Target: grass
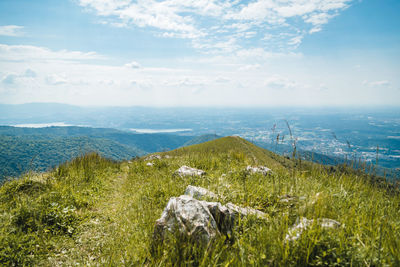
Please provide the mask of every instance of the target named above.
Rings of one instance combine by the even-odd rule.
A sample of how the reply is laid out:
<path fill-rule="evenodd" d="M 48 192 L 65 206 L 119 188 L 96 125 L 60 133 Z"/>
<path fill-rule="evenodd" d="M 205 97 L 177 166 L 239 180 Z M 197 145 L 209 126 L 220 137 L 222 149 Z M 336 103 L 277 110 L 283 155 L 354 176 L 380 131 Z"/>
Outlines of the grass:
<path fill-rule="evenodd" d="M 202 144 L 191 146 L 160 154 L 164 158 L 153 160 L 154 167 L 147 166 L 145 158 L 119 163 L 106 160 L 95 154 L 85 155 L 62 165 L 51 172 L 43 174 L 30 174 L 4 184 L 0 190 L 0 264 L 11 265 L 118 265 L 135 266 L 139 265 L 158 266 L 184 265 L 201 266 L 242 266 L 246 265 L 299 266 L 337 265 L 368 266 L 400 266 L 400 198 L 398 190 L 392 187 L 378 186 L 367 175 L 347 170 L 331 169 L 315 164 L 290 160 L 260 148 L 238 137 L 226 137 Z M 205 187 L 221 196 L 219 200 L 223 204 L 229 202 L 258 209 L 267 214 L 267 219 L 263 220 L 251 217 L 241 219 L 233 232 L 233 242 L 227 242 L 223 236 L 203 248 L 180 237 L 172 237 L 163 244 L 153 245 L 154 223 L 160 216 L 169 199 L 181 195 L 188 184 Z M 296 241 L 291 242 L 284 240 L 289 228 L 302 216 L 309 219 L 328 218 L 339 221 L 342 225 L 339 229 L 326 230 L 315 224 Z M 182 178 L 173 174 L 182 164 L 206 170 L 207 176 Z M 266 165 L 275 172 L 271 175 L 249 174 L 243 171 L 247 165 Z M 301 197 L 287 203 L 279 200 L 286 195 Z"/>

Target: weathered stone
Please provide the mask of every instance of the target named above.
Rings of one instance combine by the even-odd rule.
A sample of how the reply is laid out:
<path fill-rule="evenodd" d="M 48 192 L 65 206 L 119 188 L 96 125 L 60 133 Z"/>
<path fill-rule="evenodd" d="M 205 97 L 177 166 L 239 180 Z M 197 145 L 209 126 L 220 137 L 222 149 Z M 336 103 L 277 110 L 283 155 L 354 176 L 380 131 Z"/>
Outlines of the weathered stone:
<path fill-rule="evenodd" d="M 260 173 L 264 175 L 266 175 L 270 173 L 271 171 L 272 173 L 271 169 L 268 168 L 264 166 L 250 166 L 250 165 L 246 167 L 246 170 L 250 172 L 251 173 Z"/>
<path fill-rule="evenodd" d="M 235 205 L 231 203 L 227 203 L 226 206 L 229 210 L 242 216 L 254 215 L 255 216 L 259 218 L 264 219 L 266 218 L 266 214 L 258 210 L 248 207 L 242 207 Z"/>
<path fill-rule="evenodd" d="M 162 157 L 160 155 L 154 154 L 152 155 L 151 155 L 145 158 L 145 159 L 151 161 L 149 160 L 161 159 Z"/>
<path fill-rule="evenodd" d="M 187 237 L 203 244 L 207 243 L 220 234 L 226 235 L 229 239 L 238 217 L 253 215 L 259 218 L 265 218 L 265 214 L 260 211 L 248 207 L 244 208 L 229 203 L 225 206 L 218 202 L 210 202 L 198 200 L 188 195 L 181 195 L 183 196 L 171 198 L 163 212 L 161 218 L 156 221 L 154 235 L 156 241 L 162 241 L 167 231 L 174 234 L 178 233 L 183 234 Z"/>
<path fill-rule="evenodd" d="M 179 176 L 200 176 L 205 174 L 205 171 L 198 169 L 189 167 L 184 165 L 185 166 L 180 167 L 176 172 Z"/>
<path fill-rule="evenodd" d="M 219 232 L 216 222 L 208 207 L 207 202 L 196 200 L 190 196 L 185 195 L 171 198 L 163 212 L 161 218 L 156 221 L 154 233 L 155 238 L 163 241 L 166 231 L 173 233 L 177 232 L 183 234 L 193 239 L 202 243 L 207 243 L 216 236 Z"/>
<path fill-rule="evenodd" d="M 279 202 L 282 203 L 292 203 L 300 201 L 303 201 L 307 198 L 304 196 L 299 196 L 301 197 L 295 196 L 294 196 L 286 194 L 287 195 L 283 195 L 279 197 Z"/>
<path fill-rule="evenodd" d="M 287 235 L 286 236 L 286 240 L 289 241 L 294 241 L 300 238 L 301 234 L 315 223 L 321 226 L 320 227 L 328 229 L 336 228 L 340 227 L 340 223 L 334 220 L 325 218 L 319 219 L 315 222 L 314 221 L 313 219 L 301 218 L 299 223 L 296 225 L 290 228 Z"/>
<path fill-rule="evenodd" d="M 147 161 L 146 166 L 150 166 L 150 167 L 154 165 L 154 163 L 150 162 L 148 162 Z"/>
<path fill-rule="evenodd" d="M 186 195 L 188 195 L 196 199 L 200 199 L 205 197 L 214 198 L 218 198 L 218 196 L 212 192 L 204 188 L 200 187 L 192 186 L 193 185 L 188 185 L 184 193 Z"/>

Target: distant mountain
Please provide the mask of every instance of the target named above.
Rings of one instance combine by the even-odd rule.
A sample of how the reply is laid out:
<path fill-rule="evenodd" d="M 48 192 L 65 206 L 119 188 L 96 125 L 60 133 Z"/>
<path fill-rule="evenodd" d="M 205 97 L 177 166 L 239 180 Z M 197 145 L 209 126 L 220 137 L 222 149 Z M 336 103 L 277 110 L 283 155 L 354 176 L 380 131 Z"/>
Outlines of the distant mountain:
<path fill-rule="evenodd" d="M 210 141 L 220 138 L 222 137 L 215 134 L 206 134 L 194 138 L 183 144 L 183 146 L 188 146 L 192 145 L 199 144 Z"/>
<path fill-rule="evenodd" d="M 186 145 L 197 144 L 215 139 L 217 135 L 207 135 L 196 137 L 161 133 L 147 134 L 140 134 L 106 128 L 96 128 L 71 126 L 65 127 L 53 127 L 35 128 L 4 126 L 0 126 L 0 180 L 5 177 L 10 176 L 18 176 L 24 172 L 31 170 L 38 171 L 43 171 L 62 163 L 83 153 L 90 152 L 98 152 L 104 157 L 116 160 L 128 159 L 133 157 L 155 152 L 168 151 Z"/>
<path fill-rule="evenodd" d="M 146 152 L 119 143 L 111 140 L 98 138 L 80 137 L 55 137 L 49 138 L 49 136 L 8 136 L 0 135 L 0 181 L 7 177 L 15 177 L 27 171 L 45 171 L 60 164 L 80 155 L 90 152 L 96 152 L 105 157 L 115 160 L 123 160 L 142 155 Z"/>

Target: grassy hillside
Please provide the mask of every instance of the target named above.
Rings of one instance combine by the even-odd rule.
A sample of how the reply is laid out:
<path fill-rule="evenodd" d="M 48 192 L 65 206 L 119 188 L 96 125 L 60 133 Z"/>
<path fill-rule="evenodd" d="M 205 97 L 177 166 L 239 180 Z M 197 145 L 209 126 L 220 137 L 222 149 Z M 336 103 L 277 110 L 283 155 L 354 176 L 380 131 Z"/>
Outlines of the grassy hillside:
<path fill-rule="evenodd" d="M 61 163 L 87 152 L 99 152 L 102 156 L 116 160 L 129 159 L 133 157 L 159 151 L 165 151 L 177 148 L 193 138 L 193 136 L 181 136 L 170 134 L 138 134 L 111 129 L 103 128 L 77 127 L 73 126 L 69 127 L 57 127 L 31 128 L 4 126 L 0 126 L 0 182 L 6 177 L 10 176 L 15 177 L 20 175 L 25 172 L 32 170 L 37 171 L 44 171 Z"/>
<path fill-rule="evenodd" d="M 91 138 L 99 138 L 106 139 L 144 151 L 148 153 L 153 153 L 153 152 L 170 150 L 181 146 L 186 142 L 194 138 L 194 136 L 183 136 L 171 134 L 141 134 L 107 128 L 102 128 L 80 127 L 75 126 L 63 127 L 28 128 L 22 127 L 0 126 L 0 135 L 12 136 L 29 137 L 37 136 L 38 137 L 45 135 L 49 138 L 65 137 L 78 137 L 85 136 Z"/>
<path fill-rule="evenodd" d="M 145 154 L 143 151 L 106 139 L 82 137 L 65 137 L 63 138 L 51 136 L 4 136 L 0 135 L 0 182 L 7 177 L 16 177 L 28 171 L 45 171 L 66 161 L 89 152 L 96 152 L 105 157 L 116 160 L 122 160 Z"/>
<path fill-rule="evenodd" d="M 95 154 L 87 155 L 66 163 L 51 172 L 37 175 L 33 174 L 5 183 L 0 189 L 0 245 L 0 264 L 11 265 L 124 265 L 167 266 L 171 265 L 224 266 L 270 265 L 275 266 L 335 265 L 372 266 L 384 265 L 395 266 L 400 264 L 400 198 L 398 189 L 385 184 L 375 185 L 370 177 L 353 172 L 327 168 L 319 165 L 287 159 L 260 148 L 238 137 L 226 137 L 198 145 L 191 146 L 160 154 L 164 158 L 152 160 L 154 166 L 148 166 L 145 158 L 119 163 L 106 160 Z M 154 223 L 160 216 L 169 198 L 183 194 L 187 185 L 201 186 L 219 195 L 218 201 L 223 204 L 231 202 L 237 205 L 253 207 L 266 213 L 266 219 L 258 219 L 250 216 L 241 218 L 233 234 L 234 240 L 228 243 L 223 236 L 205 248 L 192 246 L 179 239 L 161 244 L 158 251 L 151 253 Z M 325 230 L 315 224 L 296 241 L 286 241 L 285 237 L 290 227 L 302 216 L 310 219 L 327 218 L 336 220 L 342 224 L 338 229 Z M 182 164 L 206 170 L 206 176 L 182 178 L 173 174 Z M 266 176 L 244 172 L 246 165 L 265 165 L 273 170 L 273 174 Z M 291 200 L 282 202 L 282 197 Z"/>

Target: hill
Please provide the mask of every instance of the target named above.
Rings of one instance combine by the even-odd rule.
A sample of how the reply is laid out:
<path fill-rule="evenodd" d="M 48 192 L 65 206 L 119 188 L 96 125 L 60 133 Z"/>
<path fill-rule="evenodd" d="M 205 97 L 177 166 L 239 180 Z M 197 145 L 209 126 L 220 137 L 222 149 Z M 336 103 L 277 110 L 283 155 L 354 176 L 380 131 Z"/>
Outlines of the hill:
<path fill-rule="evenodd" d="M 155 152 L 171 150 L 181 146 L 185 143 L 197 137 L 191 136 L 182 136 L 170 134 L 137 134 L 113 129 L 103 128 L 77 127 L 73 126 L 65 127 L 54 127 L 34 128 L 22 127 L 0 126 L 0 182 L 5 178 L 10 176 L 14 177 L 18 176 L 27 171 L 44 171 L 84 153 L 91 152 L 97 152 L 104 157 L 117 160 L 129 159 L 133 157 Z M 192 142 L 198 142 L 202 139 L 197 139 Z"/>
<path fill-rule="evenodd" d="M 190 140 L 183 144 L 183 146 L 188 146 L 192 145 L 199 144 L 210 141 L 220 138 L 222 137 L 215 134 L 206 134 L 194 138 Z"/>
<path fill-rule="evenodd" d="M 98 138 L 76 137 L 22 136 L 4 136 L 0 135 L 0 164 L 1 168 L 0 175 L 0 182 L 7 177 L 16 177 L 26 172 L 31 171 L 39 172 L 48 170 L 66 161 L 89 152 L 96 152 L 103 156 L 113 160 L 126 160 L 146 153 L 142 151 L 116 142 L 111 140 Z"/>
<path fill-rule="evenodd" d="M 307 266 L 346 265 L 395 266 L 400 264 L 400 209 L 399 189 L 389 184 L 377 183 L 374 177 L 344 169 L 326 167 L 308 162 L 288 159 L 261 148 L 239 137 L 225 137 L 197 145 L 181 148 L 175 150 L 120 163 L 107 160 L 95 154 L 86 155 L 65 163 L 48 173 L 28 175 L 6 183 L 0 187 L 0 251 L 0 264 L 9 265 L 129 265 L 162 266 L 180 265 L 207 266 L 211 265 L 226 266 Z M 253 208 L 264 214 L 262 218 L 249 215 L 238 218 L 230 234 L 217 236 L 215 240 L 204 247 L 180 235 L 171 235 L 163 242 L 158 242 L 153 236 L 155 223 L 171 198 L 181 196 L 189 184 L 211 190 L 223 207 L 230 205 Z M 202 176 L 179 176 L 175 171 L 183 165 L 201 169 L 207 173 Z M 265 165 L 273 170 L 267 175 L 245 171 L 248 165 L 254 166 Z M 340 227 L 327 227 L 325 222 L 334 222 Z M 297 229 L 297 236 L 290 236 Z"/>

